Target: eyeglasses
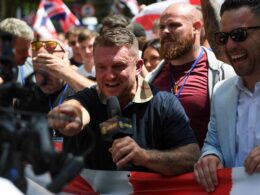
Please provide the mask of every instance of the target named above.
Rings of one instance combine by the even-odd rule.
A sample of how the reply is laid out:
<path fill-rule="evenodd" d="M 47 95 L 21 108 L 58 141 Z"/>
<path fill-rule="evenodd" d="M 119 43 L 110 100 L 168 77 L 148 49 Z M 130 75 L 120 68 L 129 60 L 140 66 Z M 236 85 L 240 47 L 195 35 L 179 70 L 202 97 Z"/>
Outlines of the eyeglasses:
<path fill-rule="evenodd" d="M 43 47 L 49 52 L 65 52 L 63 48 L 60 46 L 61 48 L 61 50 L 55 50 L 58 45 L 60 45 L 58 42 L 54 41 L 35 41 L 31 43 L 32 49 L 32 51 L 39 51 L 40 48 Z"/>
<path fill-rule="evenodd" d="M 254 29 L 260 29 L 260 26 L 254 26 L 252 27 L 243 27 L 237 28 L 229 32 L 219 32 L 215 33 L 215 40 L 218 45 L 225 45 L 228 41 L 229 36 L 234 42 L 242 42 L 246 40 L 247 36 L 248 35 L 247 30 Z"/>

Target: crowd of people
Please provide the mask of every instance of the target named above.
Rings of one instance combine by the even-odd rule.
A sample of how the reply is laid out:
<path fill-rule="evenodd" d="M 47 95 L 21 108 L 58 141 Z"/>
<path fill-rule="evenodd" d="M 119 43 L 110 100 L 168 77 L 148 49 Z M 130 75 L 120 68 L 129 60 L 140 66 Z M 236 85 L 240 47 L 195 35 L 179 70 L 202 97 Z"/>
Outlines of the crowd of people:
<path fill-rule="evenodd" d="M 16 81 L 26 86 L 26 76 L 34 71 L 35 83 L 30 86 L 34 92 L 33 100 L 26 105 L 22 99 L 12 100 L 15 109 L 48 114 L 48 121 L 50 129 L 50 137 L 55 141 L 58 137 L 63 143 L 63 151 L 78 154 L 86 150 L 86 142 L 90 141 L 85 132 L 90 130 L 95 136 L 95 145 L 93 150 L 85 160 L 85 168 L 100 170 L 124 170 L 154 172 L 164 175 L 172 176 L 194 171 L 194 178 L 209 192 L 213 192 L 218 185 L 217 168 L 244 166 L 249 175 L 260 171 L 260 123 L 260 114 L 258 110 L 260 71 L 260 19 L 260 1 L 249 1 L 225 0 L 220 9 L 220 22 L 214 13 L 219 7 L 210 0 L 201 0 L 201 8 L 185 3 L 174 3 L 165 9 L 158 20 L 154 21 L 153 36 L 150 40 L 146 37 L 144 28 L 130 19 L 120 15 L 104 17 L 99 32 L 93 32 L 84 27 L 72 27 L 65 35 L 63 40 L 56 38 L 44 38 L 34 35 L 33 30 L 23 21 L 13 18 L 8 18 L 0 22 L 0 31 L 10 33 L 14 38 L 14 64 L 17 68 Z M 104 140 L 99 125 L 109 119 L 109 107 L 107 98 L 115 95 L 119 102 L 119 111 L 114 114 L 130 119 L 132 128 L 130 134 L 115 136 L 112 141 Z M 2 85 L 6 84 L 3 78 Z"/>

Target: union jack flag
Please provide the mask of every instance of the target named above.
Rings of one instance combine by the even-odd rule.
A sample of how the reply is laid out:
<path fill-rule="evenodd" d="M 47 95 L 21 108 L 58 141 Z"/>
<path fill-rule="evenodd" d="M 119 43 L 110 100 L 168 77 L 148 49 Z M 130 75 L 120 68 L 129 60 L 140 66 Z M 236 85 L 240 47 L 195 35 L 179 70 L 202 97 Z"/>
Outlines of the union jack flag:
<path fill-rule="evenodd" d="M 51 19 L 58 20 L 64 32 L 65 32 L 72 26 L 79 26 L 80 24 L 79 20 L 76 17 L 63 2 L 62 0 L 41 0 L 38 11 L 37 12 L 35 21 L 33 26 L 36 32 L 38 32 L 41 37 L 49 38 L 50 37 L 57 37 L 57 34 L 53 25 L 51 21 Z"/>
<path fill-rule="evenodd" d="M 48 16 L 44 8 L 44 3 L 43 0 L 40 4 L 38 9 L 36 15 L 33 26 L 33 29 L 38 33 L 40 37 L 45 38 L 53 38 L 57 37 L 57 33 L 54 26 L 52 22 Z"/>
<path fill-rule="evenodd" d="M 69 9 L 64 3 L 62 0 L 42 0 L 43 3 L 44 1 L 44 8 L 49 18 L 56 20 L 59 20 L 62 28 L 65 33 L 71 26 L 79 26 L 80 24 L 80 22 L 76 17 Z"/>

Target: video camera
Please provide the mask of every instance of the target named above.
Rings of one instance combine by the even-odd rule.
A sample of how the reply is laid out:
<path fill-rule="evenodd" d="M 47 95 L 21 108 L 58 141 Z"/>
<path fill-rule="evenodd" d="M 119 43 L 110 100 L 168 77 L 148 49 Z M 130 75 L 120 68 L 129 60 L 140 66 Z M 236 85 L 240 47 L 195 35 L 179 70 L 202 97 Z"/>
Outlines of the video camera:
<path fill-rule="evenodd" d="M 15 68 L 14 59 L 13 40 L 14 40 L 13 36 L 9 33 L 1 31 L 0 32 L 0 76 L 4 81 L 5 82 L 13 80 L 15 78 L 16 78 L 17 73 L 17 69 Z"/>
<path fill-rule="evenodd" d="M 46 187 L 46 189 L 57 194 L 62 188 L 62 187 L 78 175 L 80 171 L 84 168 L 84 162 L 86 157 L 92 150 L 94 146 L 94 142 L 92 141 L 84 153 L 79 156 L 75 156 L 61 152 L 56 152 L 54 149 L 49 132 L 47 117 L 45 114 L 36 113 L 14 110 L 10 107 L 3 107 L 0 102 L 0 177 L 6 178 L 14 183 L 19 189 L 25 193 L 28 188 L 24 171 L 26 164 L 32 165 L 33 171 L 36 175 L 39 175 L 48 172 L 50 173 L 52 180 Z M 90 140 L 94 140 L 93 133 L 87 131 Z M 27 116 L 26 119 L 21 119 L 22 114 L 23 116 Z M 71 120 L 69 119 L 61 118 L 60 120 Z M 9 93 L 8 97 L 13 97 Z"/>
<path fill-rule="evenodd" d="M 24 174 L 24 164 L 29 162 L 32 166 L 35 174 L 41 174 L 51 169 L 55 169 L 52 165 L 51 161 L 58 158 L 55 153 L 49 138 L 46 117 L 38 116 L 31 117 L 28 121 L 21 120 L 17 117 L 12 116 L 10 113 L 6 113 L 5 115 L 1 116 L 0 129 L 0 176 L 8 179 L 14 183 L 21 191 L 26 192 L 27 187 L 27 183 Z M 66 159 L 64 157 L 62 160 Z"/>
<path fill-rule="evenodd" d="M 14 64 L 13 38 L 9 33 L 0 32 L 0 76 L 4 80 L 4 84 L 0 84 L 0 177 L 6 178 L 14 183 L 21 191 L 26 192 L 27 188 L 27 183 L 24 171 L 26 164 L 31 164 L 34 172 L 37 175 L 49 172 L 52 178 L 52 182 L 46 186 L 47 190 L 57 193 L 61 190 L 64 185 L 77 176 L 80 171 L 84 166 L 84 160 L 93 148 L 93 142 L 89 147 L 81 156 L 74 156 L 60 152 L 55 152 L 50 136 L 46 114 L 34 113 L 16 110 L 13 109 L 13 99 L 19 99 L 25 104 L 32 99 L 31 97 L 34 93 L 33 89 L 27 83 L 23 86 L 17 83 L 16 80 L 17 69 Z M 29 82 L 34 73 L 24 79 Z M 94 136 L 90 133 L 90 137 Z"/>

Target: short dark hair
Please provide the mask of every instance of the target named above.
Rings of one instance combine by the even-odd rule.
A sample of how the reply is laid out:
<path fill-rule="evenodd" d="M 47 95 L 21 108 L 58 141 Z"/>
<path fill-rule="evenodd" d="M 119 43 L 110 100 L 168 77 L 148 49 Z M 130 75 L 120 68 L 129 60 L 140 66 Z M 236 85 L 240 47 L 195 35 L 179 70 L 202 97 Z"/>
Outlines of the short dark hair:
<path fill-rule="evenodd" d="M 158 51 L 159 54 L 160 52 L 161 47 L 160 40 L 161 39 L 152 39 L 148 41 L 144 44 L 144 45 L 142 49 L 142 57 L 143 57 L 145 50 L 149 47 L 151 47 L 157 51 Z"/>
<path fill-rule="evenodd" d="M 112 28 L 121 27 L 127 27 L 130 23 L 130 19 L 122 15 L 108 15 L 110 16 L 106 16 L 102 21 L 102 27 L 101 32 L 103 32 L 103 27 L 108 27 L 108 29 Z"/>
<path fill-rule="evenodd" d="M 118 27 L 119 28 L 115 28 L 109 29 L 105 31 L 98 36 L 96 38 L 94 44 L 94 51 L 97 46 L 114 47 L 121 47 L 125 46 L 129 48 L 132 48 L 136 55 L 138 55 L 138 41 L 134 34 L 130 30 L 126 28 Z"/>
<path fill-rule="evenodd" d="M 259 16 L 260 14 L 260 1 L 258 0 L 225 0 L 221 7 L 220 13 L 221 17 L 225 11 L 228 11 L 233 9 L 237 9 L 243 7 L 248 7 L 252 12 L 254 14 Z"/>
<path fill-rule="evenodd" d="M 79 43 L 80 43 L 87 40 L 94 38 L 97 36 L 97 33 L 91 31 L 87 29 L 82 29 L 78 35 L 77 40 Z"/>
<path fill-rule="evenodd" d="M 137 38 L 139 46 L 139 50 L 142 50 L 143 46 L 147 40 L 146 37 L 146 33 L 144 27 L 140 24 L 133 21 L 133 22 L 130 23 L 127 27 L 127 28 L 133 32 L 133 33 Z"/>
<path fill-rule="evenodd" d="M 69 36 L 73 35 L 74 36 L 78 36 L 80 32 L 85 28 L 83 27 L 79 27 L 73 26 L 69 28 L 69 29 L 65 34 L 65 38 L 68 39 L 69 37 Z"/>

